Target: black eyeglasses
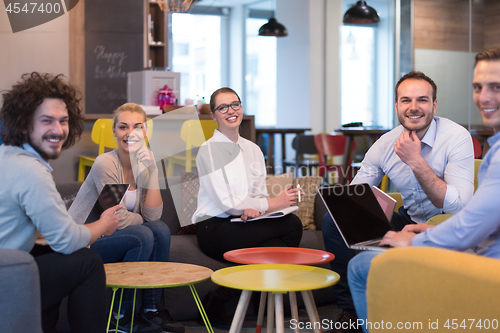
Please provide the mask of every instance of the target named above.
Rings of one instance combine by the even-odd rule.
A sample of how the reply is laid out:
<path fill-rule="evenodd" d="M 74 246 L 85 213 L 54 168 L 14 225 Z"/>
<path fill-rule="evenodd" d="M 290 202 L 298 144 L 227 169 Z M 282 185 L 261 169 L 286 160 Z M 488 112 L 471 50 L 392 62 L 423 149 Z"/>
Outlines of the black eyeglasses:
<path fill-rule="evenodd" d="M 242 106 L 241 102 L 237 101 L 232 103 L 228 105 L 227 104 L 223 104 L 214 109 L 217 110 L 222 114 L 224 114 L 228 112 L 230 106 L 234 111 L 238 111 L 241 107 Z"/>

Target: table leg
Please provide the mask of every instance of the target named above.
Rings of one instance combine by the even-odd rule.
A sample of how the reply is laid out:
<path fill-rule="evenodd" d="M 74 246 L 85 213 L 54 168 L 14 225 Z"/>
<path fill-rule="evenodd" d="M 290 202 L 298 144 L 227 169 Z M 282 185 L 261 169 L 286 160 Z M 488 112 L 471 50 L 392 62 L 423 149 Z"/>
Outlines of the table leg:
<path fill-rule="evenodd" d="M 309 318 L 310 321 L 313 327 L 313 332 L 316 333 L 323 333 L 323 331 L 321 327 L 321 322 L 320 322 L 318 313 L 315 304 L 313 296 L 312 291 L 308 290 L 309 291 L 301 291 L 302 296 L 304 301 Z"/>
<path fill-rule="evenodd" d="M 138 289 L 134 288 L 134 293 L 132 309 L 131 327 L 130 333 L 133 333 L 133 326 L 135 311 L 136 295 L 136 290 Z"/>
<path fill-rule="evenodd" d="M 231 325 L 229 333 L 236 333 L 241 331 L 241 329 L 251 297 L 252 291 L 248 290 L 243 290 L 240 297 L 234 316 Z"/>
<path fill-rule="evenodd" d="M 267 163 L 267 174 L 274 174 L 274 134 L 270 133 L 269 134 L 268 150 Z"/>
<path fill-rule="evenodd" d="M 284 163 L 283 163 L 286 159 L 286 133 L 281 133 L 282 141 L 282 172 L 280 173 L 284 174 L 285 172 L 284 167 Z"/>
<path fill-rule="evenodd" d="M 267 328 L 266 332 L 268 333 L 272 333 L 273 331 L 274 323 L 274 317 L 275 299 L 272 293 L 268 292 L 268 299 L 267 318 L 267 324 L 266 328 Z"/>
<path fill-rule="evenodd" d="M 295 330 L 294 328 L 294 333 L 299 333 L 298 323 L 299 321 L 298 310 L 297 303 L 296 294 L 294 291 L 290 291 L 289 293 L 290 305 L 291 309 L 292 319 L 294 319 L 297 324 Z"/>
<path fill-rule="evenodd" d="M 261 333 L 262 329 L 263 320 L 264 316 L 265 307 L 266 303 L 267 292 L 261 292 L 261 294 L 259 306 L 257 321 L 256 333 Z"/>
<path fill-rule="evenodd" d="M 350 162 L 352 158 L 352 154 L 353 138 L 351 135 L 347 135 L 346 144 L 345 143 L 344 159 L 342 169 L 340 174 L 339 179 L 340 184 L 344 185 L 347 184 L 347 179 L 348 179 L 347 175 L 350 170 Z"/>
<path fill-rule="evenodd" d="M 195 300 L 197 306 L 201 315 L 206 328 L 209 333 L 214 333 L 213 329 L 211 325 L 207 315 L 205 311 L 199 296 L 194 286 L 195 285 L 190 284 L 189 286 Z"/>
<path fill-rule="evenodd" d="M 112 316 L 114 303 L 116 292 L 119 288 L 115 287 L 112 288 L 113 291 L 112 300 L 109 314 L 107 326 L 106 332 L 109 332 L 109 329 L 111 317 Z M 123 294 L 123 288 L 122 290 L 122 296 Z M 114 329 L 117 330 L 117 327 Z"/>
<path fill-rule="evenodd" d="M 276 322 L 276 329 L 277 333 L 284 333 L 284 319 L 283 298 L 283 294 L 281 293 L 278 293 L 274 294 L 275 298 L 275 302 Z"/>

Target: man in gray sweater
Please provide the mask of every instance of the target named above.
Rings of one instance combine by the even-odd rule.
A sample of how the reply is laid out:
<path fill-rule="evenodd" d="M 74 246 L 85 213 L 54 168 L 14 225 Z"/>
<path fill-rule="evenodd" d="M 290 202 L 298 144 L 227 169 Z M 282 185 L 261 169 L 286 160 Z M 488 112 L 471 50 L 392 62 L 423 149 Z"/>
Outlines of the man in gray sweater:
<path fill-rule="evenodd" d="M 68 316 L 71 332 L 106 332 L 105 274 L 102 261 L 99 255 L 86 247 L 103 235 L 109 235 L 117 229 L 118 217 L 113 213 L 121 207 L 116 206 L 105 211 L 97 222 L 85 225 L 77 225 L 68 213 L 60 195 L 57 191 L 51 173 L 50 160 L 58 158 L 62 150 L 72 146 L 83 132 L 83 118 L 75 88 L 60 76 L 34 73 L 23 75 L 21 80 L 3 95 L 3 102 L 0 112 L 1 131 L 0 135 L 4 143 L 0 148 L 0 227 L 0 247 L 30 252 L 41 233 L 52 250 L 47 254 L 35 256 L 40 278 L 42 314 L 42 327 L 44 332 L 55 332 L 59 306 L 63 298 L 68 296 Z"/>

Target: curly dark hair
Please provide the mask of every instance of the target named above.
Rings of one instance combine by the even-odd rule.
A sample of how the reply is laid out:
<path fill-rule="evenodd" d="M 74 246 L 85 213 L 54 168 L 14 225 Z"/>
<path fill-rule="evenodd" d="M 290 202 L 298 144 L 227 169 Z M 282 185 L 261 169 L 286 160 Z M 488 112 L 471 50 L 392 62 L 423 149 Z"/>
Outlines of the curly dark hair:
<path fill-rule="evenodd" d="M 418 71 L 412 71 L 400 78 L 395 87 L 395 101 L 399 100 L 398 99 L 398 89 L 402 82 L 409 79 L 413 79 L 424 80 L 430 84 L 432 88 L 432 101 L 436 100 L 437 96 L 437 87 L 433 80 L 422 72 Z"/>
<path fill-rule="evenodd" d="M 28 137 L 33 128 L 33 117 L 35 112 L 39 105 L 41 105 L 45 98 L 54 98 L 61 99 L 66 105 L 69 117 L 69 131 L 68 136 L 62 147 L 64 149 L 68 148 L 75 144 L 80 137 L 84 129 L 84 118 L 79 103 L 81 99 L 79 91 L 72 85 L 68 81 L 62 74 L 55 76 L 51 74 L 34 72 L 21 75 L 21 80 L 14 85 L 11 90 L 4 91 L 3 96 L 3 104 L 0 110 L 0 120 L 2 124 L 0 131 L 0 135 L 4 143 L 8 145 L 20 146 L 28 141 Z"/>

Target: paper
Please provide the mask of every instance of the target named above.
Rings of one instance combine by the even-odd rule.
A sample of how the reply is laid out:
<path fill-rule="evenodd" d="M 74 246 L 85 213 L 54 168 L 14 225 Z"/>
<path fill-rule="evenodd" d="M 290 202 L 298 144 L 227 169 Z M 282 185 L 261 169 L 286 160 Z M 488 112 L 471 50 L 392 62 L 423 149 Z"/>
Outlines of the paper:
<path fill-rule="evenodd" d="M 271 218 L 278 218 L 289 214 L 293 212 L 298 210 L 300 208 L 297 206 L 292 206 L 279 210 L 270 213 L 264 214 L 258 217 L 252 219 L 248 219 L 246 222 L 247 222 L 254 221 L 262 219 Z M 230 220 L 232 221 L 230 222 L 245 222 L 243 219 L 239 218 L 235 218 Z"/>

